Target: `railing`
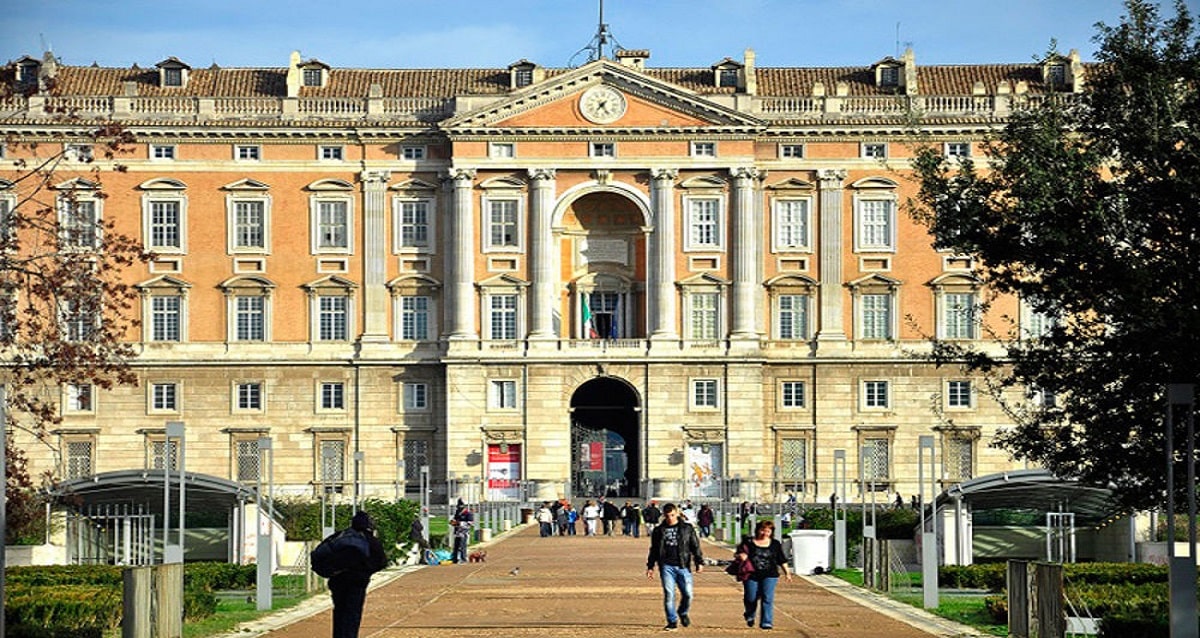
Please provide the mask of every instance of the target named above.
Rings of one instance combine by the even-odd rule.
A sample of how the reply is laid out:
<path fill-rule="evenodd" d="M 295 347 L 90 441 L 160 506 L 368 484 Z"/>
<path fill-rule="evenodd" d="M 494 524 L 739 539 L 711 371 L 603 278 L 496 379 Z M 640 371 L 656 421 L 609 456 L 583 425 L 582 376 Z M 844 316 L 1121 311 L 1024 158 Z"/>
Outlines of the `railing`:
<path fill-rule="evenodd" d="M 215 114 L 223 116 L 274 116 L 282 113 L 282 101 L 275 98 L 214 98 L 213 109 Z"/>
<path fill-rule="evenodd" d="M 366 99 L 362 98 L 303 98 L 299 100 L 298 111 L 301 115 L 327 117 L 359 117 L 367 113 Z"/>
<path fill-rule="evenodd" d="M 132 98 L 130 106 L 131 112 L 141 114 L 161 114 L 168 113 L 177 115 L 194 113 L 197 109 L 196 99 L 192 97 L 183 97 L 166 96 L 162 97 L 140 97 Z"/>

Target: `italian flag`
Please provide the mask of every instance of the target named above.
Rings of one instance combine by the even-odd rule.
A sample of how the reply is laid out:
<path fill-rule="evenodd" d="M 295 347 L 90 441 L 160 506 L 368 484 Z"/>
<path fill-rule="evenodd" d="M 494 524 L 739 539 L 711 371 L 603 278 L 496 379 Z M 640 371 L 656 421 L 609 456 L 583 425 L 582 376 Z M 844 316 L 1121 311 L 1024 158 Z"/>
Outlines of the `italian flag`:
<path fill-rule="evenodd" d="M 589 295 L 585 294 L 582 298 L 582 308 L 583 328 L 588 338 L 600 338 L 593 320 L 593 316 L 588 301 Z"/>

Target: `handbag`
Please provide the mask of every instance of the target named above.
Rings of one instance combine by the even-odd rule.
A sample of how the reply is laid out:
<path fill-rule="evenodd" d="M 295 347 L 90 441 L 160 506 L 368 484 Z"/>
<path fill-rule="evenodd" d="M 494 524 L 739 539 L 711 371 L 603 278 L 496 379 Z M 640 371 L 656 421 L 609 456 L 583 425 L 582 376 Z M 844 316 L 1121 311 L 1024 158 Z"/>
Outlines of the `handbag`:
<path fill-rule="evenodd" d="M 725 569 L 726 573 L 736 577 L 739 582 L 744 582 L 752 578 L 755 570 L 752 560 L 744 560 L 735 558 Z M 742 546 L 737 549 L 739 553 L 749 554 L 749 547 Z"/>

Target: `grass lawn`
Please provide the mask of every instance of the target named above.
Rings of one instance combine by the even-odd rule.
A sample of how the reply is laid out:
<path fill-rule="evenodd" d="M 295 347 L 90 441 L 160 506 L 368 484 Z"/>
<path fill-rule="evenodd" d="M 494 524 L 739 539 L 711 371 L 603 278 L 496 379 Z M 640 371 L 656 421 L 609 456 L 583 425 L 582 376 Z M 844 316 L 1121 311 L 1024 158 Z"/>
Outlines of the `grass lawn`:
<path fill-rule="evenodd" d="M 994 636 L 1008 636 L 1008 628 L 1006 624 L 996 624 L 985 607 L 985 595 L 972 592 L 968 593 L 959 593 L 942 589 L 939 596 L 939 606 L 928 611 L 938 616 L 964 624 Z M 921 572 L 908 573 L 908 582 L 901 584 L 895 582 L 900 576 L 893 574 L 893 590 L 887 594 L 891 598 L 918 608 L 924 608 Z M 830 572 L 836 577 L 861 588 L 863 582 L 863 575 L 860 569 L 837 569 Z"/>

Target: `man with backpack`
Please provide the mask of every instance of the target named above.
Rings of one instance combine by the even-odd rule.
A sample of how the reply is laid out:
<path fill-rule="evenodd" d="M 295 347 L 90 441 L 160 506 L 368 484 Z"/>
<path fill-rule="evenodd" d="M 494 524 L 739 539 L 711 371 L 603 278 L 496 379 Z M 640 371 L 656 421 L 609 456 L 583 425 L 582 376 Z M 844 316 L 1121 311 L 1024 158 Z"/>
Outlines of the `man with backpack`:
<path fill-rule="evenodd" d="M 350 528 L 324 541 L 322 545 L 330 544 L 333 548 L 332 555 L 336 563 L 327 581 L 333 603 L 333 638 L 357 638 L 361 621 L 367 588 L 372 574 L 384 568 L 387 561 L 382 544 L 374 534 L 375 528 L 373 521 L 365 511 L 359 511 L 353 516 Z M 314 571 L 318 567 L 314 559 Z"/>

